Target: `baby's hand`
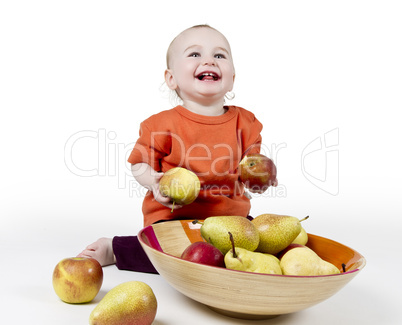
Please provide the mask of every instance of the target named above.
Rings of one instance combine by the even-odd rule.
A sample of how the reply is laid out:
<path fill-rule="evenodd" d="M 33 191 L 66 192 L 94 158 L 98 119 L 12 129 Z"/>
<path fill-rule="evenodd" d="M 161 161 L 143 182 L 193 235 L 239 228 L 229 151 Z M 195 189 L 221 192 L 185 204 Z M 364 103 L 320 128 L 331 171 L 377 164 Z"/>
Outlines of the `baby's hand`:
<path fill-rule="evenodd" d="M 169 197 L 163 196 L 159 189 L 159 182 L 162 177 L 165 173 L 157 173 L 155 177 L 155 181 L 153 187 L 152 185 L 152 190 L 154 197 L 156 201 L 172 210 L 173 209 L 178 209 L 182 207 L 181 205 L 175 204 L 173 206 L 173 203 Z"/>

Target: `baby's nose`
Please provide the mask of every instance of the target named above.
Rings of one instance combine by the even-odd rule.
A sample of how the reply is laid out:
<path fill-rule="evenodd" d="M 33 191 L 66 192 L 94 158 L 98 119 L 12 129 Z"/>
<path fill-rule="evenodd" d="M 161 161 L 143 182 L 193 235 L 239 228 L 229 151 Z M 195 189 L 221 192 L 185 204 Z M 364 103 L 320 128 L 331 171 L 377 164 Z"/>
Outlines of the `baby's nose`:
<path fill-rule="evenodd" d="M 215 65 L 216 63 L 215 64 L 215 59 L 212 57 L 205 57 L 204 60 L 203 65 Z"/>

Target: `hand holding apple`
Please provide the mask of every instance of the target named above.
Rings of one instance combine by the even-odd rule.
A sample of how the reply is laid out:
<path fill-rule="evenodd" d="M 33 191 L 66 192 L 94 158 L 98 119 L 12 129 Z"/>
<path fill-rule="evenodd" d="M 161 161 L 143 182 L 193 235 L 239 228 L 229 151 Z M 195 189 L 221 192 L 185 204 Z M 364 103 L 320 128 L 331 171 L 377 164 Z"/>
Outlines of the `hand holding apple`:
<path fill-rule="evenodd" d="M 255 193 L 262 193 L 266 191 L 268 187 L 277 185 L 277 170 L 274 162 L 263 154 L 256 153 L 247 155 L 243 158 L 239 165 L 239 175 L 240 181 L 244 184 L 246 188 Z"/>
<path fill-rule="evenodd" d="M 92 301 L 98 293 L 103 283 L 103 271 L 101 266 L 98 261 L 92 258 L 73 257 L 61 260 L 55 267 L 52 280 L 53 286 L 56 293 L 62 301 L 69 303 L 84 303 Z"/>

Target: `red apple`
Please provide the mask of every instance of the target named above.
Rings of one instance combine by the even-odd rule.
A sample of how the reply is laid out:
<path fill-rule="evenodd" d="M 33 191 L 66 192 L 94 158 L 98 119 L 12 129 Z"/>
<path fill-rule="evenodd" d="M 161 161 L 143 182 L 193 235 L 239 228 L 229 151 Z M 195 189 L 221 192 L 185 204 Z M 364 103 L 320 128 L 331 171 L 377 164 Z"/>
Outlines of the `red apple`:
<path fill-rule="evenodd" d="M 240 181 L 244 184 L 246 188 L 255 193 L 262 193 L 266 191 L 268 187 L 277 185 L 277 170 L 274 162 L 263 154 L 256 153 L 254 154 L 246 155 L 242 160 L 239 165 L 239 169 Z"/>
<path fill-rule="evenodd" d="M 56 293 L 62 301 L 69 303 L 84 303 L 92 301 L 98 293 L 102 285 L 103 279 L 103 271 L 101 266 L 98 261 L 92 258 L 76 257 L 62 259 L 56 266 L 53 273 L 53 286 Z"/>
<path fill-rule="evenodd" d="M 199 241 L 192 244 L 185 249 L 181 256 L 181 258 L 192 262 L 214 266 L 224 267 L 224 256 L 220 250 L 211 244 L 206 242 Z"/>
<path fill-rule="evenodd" d="M 292 243 L 289 245 L 284 249 L 276 254 L 276 257 L 279 259 L 281 259 L 285 253 L 294 248 L 301 247 L 307 247 L 305 246 L 300 244 L 294 243 Z"/>

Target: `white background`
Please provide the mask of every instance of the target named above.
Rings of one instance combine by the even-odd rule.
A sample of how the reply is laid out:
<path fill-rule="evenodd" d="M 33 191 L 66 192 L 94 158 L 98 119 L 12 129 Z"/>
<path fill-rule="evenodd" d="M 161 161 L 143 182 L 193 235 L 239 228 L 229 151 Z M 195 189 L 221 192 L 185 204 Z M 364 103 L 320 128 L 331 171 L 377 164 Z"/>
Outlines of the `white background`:
<path fill-rule="evenodd" d="M 311 217 L 304 225 L 308 232 L 334 239 L 359 251 L 367 260 L 367 267 L 340 292 L 320 305 L 295 314 L 257 323 L 278 324 L 401 324 L 399 292 L 402 284 L 400 275 L 401 191 L 400 118 L 397 114 L 402 107 L 402 20 L 402 7 L 399 1 L 171 1 L 16 1 L 2 1 L 0 8 L 0 130 L 1 148 L 0 171 L 0 243 L 1 255 L 0 302 L 2 317 L 10 324 L 86 324 L 91 311 L 103 295 L 114 286 L 126 280 L 142 280 L 151 285 L 157 296 L 159 307 L 155 324 L 201 324 L 244 324 L 248 322 L 223 317 L 179 294 L 159 276 L 120 271 L 113 266 L 106 267 L 104 285 L 100 294 L 92 304 L 78 306 L 63 304 L 52 291 L 51 278 L 54 266 L 63 258 L 73 256 L 99 237 L 136 234 L 142 227 L 141 203 L 144 192 L 133 183 L 127 169 L 126 156 L 138 135 L 139 123 L 149 116 L 173 105 L 163 85 L 166 49 L 173 38 L 184 29 L 196 24 L 208 23 L 225 34 L 231 44 L 236 67 L 235 98 L 231 103 L 250 109 L 264 125 L 263 138 L 266 153 L 276 160 L 281 191 L 267 193 L 252 200 L 252 216 L 269 212 Z"/>

